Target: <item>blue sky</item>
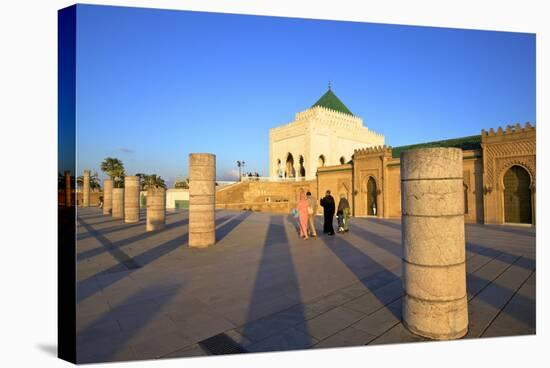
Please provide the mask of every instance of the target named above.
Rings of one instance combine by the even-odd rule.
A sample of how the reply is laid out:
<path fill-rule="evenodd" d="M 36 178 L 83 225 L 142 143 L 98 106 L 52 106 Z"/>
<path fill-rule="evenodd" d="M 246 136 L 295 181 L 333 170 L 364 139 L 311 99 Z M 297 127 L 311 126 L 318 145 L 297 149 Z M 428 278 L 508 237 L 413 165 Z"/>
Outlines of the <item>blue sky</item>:
<path fill-rule="evenodd" d="M 246 169 L 268 175 L 269 128 L 293 121 L 295 113 L 307 109 L 326 91 L 329 79 L 336 95 L 371 129 L 385 135 L 387 145 L 395 146 L 479 134 L 481 130 L 513 123 L 535 122 L 535 34 L 497 32 L 269 17 L 83 5 L 79 5 L 77 12 L 77 157 L 79 173 L 84 167 L 99 172 L 99 164 L 107 155 L 122 159 L 128 174 L 155 173 L 172 182 L 174 177 L 187 177 L 188 153 L 193 152 L 211 152 L 217 155 L 218 180 L 228 180 L 236 170 L 235 160 L 246 160 Z"/>

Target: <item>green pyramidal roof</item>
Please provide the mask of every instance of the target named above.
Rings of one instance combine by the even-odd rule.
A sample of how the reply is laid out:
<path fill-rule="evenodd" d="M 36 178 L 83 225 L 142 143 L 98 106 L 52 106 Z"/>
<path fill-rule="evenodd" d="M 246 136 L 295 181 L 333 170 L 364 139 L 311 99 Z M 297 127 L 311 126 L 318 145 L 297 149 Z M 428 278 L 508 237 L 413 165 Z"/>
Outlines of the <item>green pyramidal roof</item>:
<path fill-rule="evenodd" d="M 313 107 L 320 106 L 338 111 L 346 114 L 353 115 L 353 114 L 344 104 L 332 91 L 330 88 L 316 103 L 311 106 Z"/>

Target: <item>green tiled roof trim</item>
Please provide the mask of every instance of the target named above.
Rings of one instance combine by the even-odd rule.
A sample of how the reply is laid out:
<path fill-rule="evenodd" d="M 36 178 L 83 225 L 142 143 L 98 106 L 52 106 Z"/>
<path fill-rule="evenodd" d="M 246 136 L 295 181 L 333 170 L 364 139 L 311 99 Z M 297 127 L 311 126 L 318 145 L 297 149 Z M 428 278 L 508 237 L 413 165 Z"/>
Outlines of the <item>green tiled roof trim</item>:
<path fill-rule="evenodd" d="M 395 147 L 392 148 L 392 158 L 399 158 L 401 153 L 401 152 L 412 149 L 421 148 L 446 147 L 451 147 L 460 148 L 466 150 L 481 149 L 481 135 L 473 135 L 475 136 L 470 136 L 459 138 L 430 142 L 410 145 Z"/>

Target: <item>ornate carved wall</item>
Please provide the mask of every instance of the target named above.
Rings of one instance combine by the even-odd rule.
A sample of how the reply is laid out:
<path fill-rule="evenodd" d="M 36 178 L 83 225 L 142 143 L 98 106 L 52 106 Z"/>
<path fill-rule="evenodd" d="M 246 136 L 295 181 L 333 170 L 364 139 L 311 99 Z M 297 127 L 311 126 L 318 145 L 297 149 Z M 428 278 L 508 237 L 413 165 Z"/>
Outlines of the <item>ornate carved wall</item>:
<path fill-rule="evenodd" d="M 516 165 L 525 169 L 529 174 L 531 181 L 530 187 L 533 225 L 535 221 L 536 164 L 536 128 L 527 123 L 523 128 L 518 124 L 514 126 L 508 126 L 504 131 L 500 126 L 496 132 L 492 129 L 487 132 L 483 130 L 482 135 L 483 164 L 484 172 L 483 176 L 484 206 L 484 215 L 485 223 L 503 224 L 505 219 L 504 206 L 504 186 L 503 179 L 505 174 L 511 167 Z"/>
<path fill-rule="evenodd" d="M 368 210 L 367 206 L 368 198 L 368 180 L 372 177 L 376 185 L 376 216 L 383 217 L 388 217 L 386 206 L 388 199 L 387 164 L 391 158 L 391 148 L 384 146 L 367 148 L 355 150 L 354 155 L 354 185 L 356 189 L 354 195 L 356 209 L 355 216 L 364 216 L 368 215 Z"/>

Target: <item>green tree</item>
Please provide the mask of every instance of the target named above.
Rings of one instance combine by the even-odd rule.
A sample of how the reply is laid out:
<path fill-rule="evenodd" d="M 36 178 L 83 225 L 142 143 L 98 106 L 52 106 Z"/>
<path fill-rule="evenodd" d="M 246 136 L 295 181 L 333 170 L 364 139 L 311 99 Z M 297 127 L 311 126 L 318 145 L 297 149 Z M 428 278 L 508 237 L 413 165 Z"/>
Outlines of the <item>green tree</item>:
<path fill-rule="evenodd" d="M 121 160 L 116 158 L 108 157 L 102 161 L 100 169 L 105 173 L 110 176 L 113 181 L 113 186 L 116 188 L 123 188 L 124 184 L 124 180 L 125 174 L 124 166 Z"/>
<path fill-rule="evenodd" d="M 165 189 L 167 188 L 165 181 L 161 177 L 154 174 L 149 175 L 145 174 L 137 174 L 137 176 L 140 176 L 141 190 L 146 190 L 151 187 L 156 186 L 161 187 Z"/>
<path fill-rule="evenodd" d="M 94 189 L 100 190 L 101 188 L 99 177 L 97 172 L 96 172 L 90 175 L 90 189 L 92 190 L 96 190 Z M 80 187 L 83 187 L 83 176 L 79 176 L 78 178 L 77 176 L 77 182 Z"/>
<path fill-rule="evenodd" d="M 189 178 L 188 178 L 184 180 L 179 180 L 174 183 L 174 188 L 178 188 L 189 189 Z"/>

